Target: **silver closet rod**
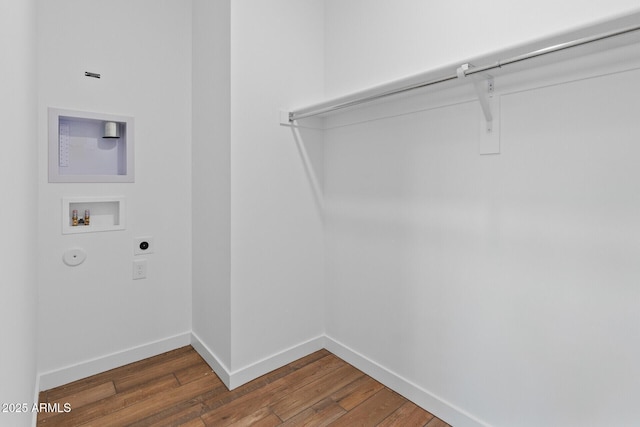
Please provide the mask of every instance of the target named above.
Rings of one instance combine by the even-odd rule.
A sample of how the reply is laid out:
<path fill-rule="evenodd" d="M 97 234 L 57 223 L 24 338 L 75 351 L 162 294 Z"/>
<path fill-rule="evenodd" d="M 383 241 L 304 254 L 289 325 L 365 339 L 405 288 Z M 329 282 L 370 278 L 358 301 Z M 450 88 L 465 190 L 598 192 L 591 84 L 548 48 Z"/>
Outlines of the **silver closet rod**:
<path fill-rule="evenodd" d="M 480 73 L 500 68 L 504 66 L 535 58 L 579 46 L 634 32 L 640 30 L 640 26 L 635 26 L 616 30 L 598 35 L 586 37 L 548 47 L 499 61 L 492 64 L 469 68 L 464 71 L 464 76 Z M 296 120 L 323 114 L 370 102 L 409 91 L 434 85 L 454 80 L 460 77 L 457 72 L 455 74 L 418 83 L 355 99 L 318 108 L 311 107 L 307 109 L 302 109 L 298 111 L 291 111 L 289 114 L 289 121 L 292 122 Z"/>

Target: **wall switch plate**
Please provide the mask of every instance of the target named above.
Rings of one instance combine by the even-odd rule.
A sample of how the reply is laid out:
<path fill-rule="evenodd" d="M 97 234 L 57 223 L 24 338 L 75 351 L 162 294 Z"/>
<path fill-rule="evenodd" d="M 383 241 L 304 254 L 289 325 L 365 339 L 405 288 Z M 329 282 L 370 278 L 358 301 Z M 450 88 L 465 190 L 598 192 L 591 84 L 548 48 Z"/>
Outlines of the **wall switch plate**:
<path fill-rule="evenodd" d="M 142 237 L 138 237 L 134 238 L 134 255 L 149 254 L 154 252 L 154 240 L 152 236 L 146 236 Z"/>
<path fill-rule="evenodd" d="M 139 260 L 134 260 L 133 263 L 133 272 L 132 277 L 134 280 L 141 279 L 145 279 L 147 275 L 147 260 L 145 259 L 141 259 Z"/>

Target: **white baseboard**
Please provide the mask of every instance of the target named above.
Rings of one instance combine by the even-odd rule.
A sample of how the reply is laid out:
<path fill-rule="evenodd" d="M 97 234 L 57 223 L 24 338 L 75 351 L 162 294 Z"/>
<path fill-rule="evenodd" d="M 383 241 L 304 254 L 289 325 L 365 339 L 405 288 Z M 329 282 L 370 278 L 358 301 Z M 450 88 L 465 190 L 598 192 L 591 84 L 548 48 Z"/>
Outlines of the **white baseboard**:
<path fill-rule="evenodd" d="M 228 389 L 230 384 L 230 372 L 227 366 L 222 362 L 220 360 L 210 348 L 204 344 L 200 338 L 193 332 L 191 332 L 191 344 L 198 354 L 203 358 L 225 385 Z"/>
<path fill-rule="evenodd" d="M 424 409 L 434 414 L 439 418 L 456 427 L 491 427 L 490 425 L 480 420 L 461 409 L 384 367 L 330 337 L 325 337 L 325 348 L 329 351 L 381 383 L 405 397 Z"/>
<path fill-rule="evenodd" d="M 40 376 L 36 375 L 35 383 L 34 398 L 32 402 L 35 404 L 39 403 L 40 385 Z M 37 419 L 38 413 L 33 411 L 32 416 L 32 427 L 36 427 L 37 425 Z"/>
<path fill-rule="evenodd" d="M 321 349 L 325 348 L 325 337 L 322 335 L 291 347 L 280 352 L 249 365 L 231 372 L 230 377 L 230 384 L 229 388 L 233 389 L 263 375 L 301 358 Z"/>
<path fill-rule="evenodd" d="M 296 345 L 249 365 L 231 372 L 208 347 L 201 341 L 197 335 L 192 333 L 192 345 L 201 356 L 210 366 L 227 387 L 232 390 L 252 380 L 321 349 L 324 348 L 324 335 L 317 337 Z"/>
<path fill-rule="evenodd" d="M 125 350 L 69 366 L 56 370 L 40 374 L 37 381 L 39 390 L 46 390 L 115 368 L 185 346 L 190 344 L 191 332 L 186 332 L 178 335 L 138 346 Z"/>

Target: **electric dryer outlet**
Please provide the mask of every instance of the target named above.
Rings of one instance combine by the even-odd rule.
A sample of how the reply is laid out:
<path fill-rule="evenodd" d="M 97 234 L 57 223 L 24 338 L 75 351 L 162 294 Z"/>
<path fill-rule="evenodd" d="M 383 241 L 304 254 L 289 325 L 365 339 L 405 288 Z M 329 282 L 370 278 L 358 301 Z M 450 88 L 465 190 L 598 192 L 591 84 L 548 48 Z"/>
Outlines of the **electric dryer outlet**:
<path fill-rule="evenodd" d="M 134 255 L 140 255 L 154 253 L 155 246 L 154 244 L 154 240 L 152 236 L 147 236 L 143 237 L 138 237 L 134 238 Z"/>

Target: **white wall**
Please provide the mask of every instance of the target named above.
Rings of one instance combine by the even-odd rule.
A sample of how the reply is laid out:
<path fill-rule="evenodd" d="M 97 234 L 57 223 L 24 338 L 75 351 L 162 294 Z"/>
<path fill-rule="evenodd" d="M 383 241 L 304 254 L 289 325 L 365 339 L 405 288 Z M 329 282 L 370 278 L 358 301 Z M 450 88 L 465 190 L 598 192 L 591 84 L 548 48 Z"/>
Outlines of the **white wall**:
<path fill-rule="evenodd" d="M 25 403 L 29 405 L 29 413 L 25 414 L 0 413 L 0 425 L 25 426 L 31 425 L 32 416 L 30 412 L 36 389 L 36 290 L 37 270 L 33 264 L 34 254 L 37 250 L 36 224 L 37 202 L 36 128 L 34 124 L 37 118 L 35 80 L 36 50 L 35 1 L 15 0 L 3 1 L 0 7 L 0 50 L 4 54 L 0 82 L 0 121 L 4 130 L 4 150 L 0 158 L 0 186 L 3 197 L 0 220 L 4 224 L 0 246 L 0 323 L 3 327 L 2 346 L 0 353 L 0 403 Z"/>
<path fill-rule="evenodd" d="M 617 16 L 638 8 L 637 0 L 615 0 L 606 3 L 573 1 L 555 2 L 549 0 L 516 2 L 505 0 L 484 1 L 466 0 L 456 2 L 411 0 L 387 1 L 352 0 L 347 2 L 336 0 L 326 0 L 326 95 L 332 97 L 441 66 L 467 59 L 560 32 L 565 29 Z"/>
<path fill-rule="evenodd" d="M 422 112 L 393 116 L 399 104 L 377 107 L 387 118 L 329 129 L 325 136 L 325 184 L 327 259 L 327 336 L 424 392 L 426 405 L 449 407 L 439 414 L 457 427 L 482 425 L 500 426 L 634 424 L 640 415 L 632 397 L 640 393 L 636 363 L 640 353 L 637 325 L 640 317 L 633 303 L 638 300 L 639 212 L 637 161 L 640 127 L 633 114 L 640 107 L 634 89 L 640 76 L 638 70 L 527 90 L 517 85 L 502 96 L 501 133 L 502 155 L 478 156 L 479 106 L 474 101 L 435 109 L 425 97 Z M 573 13 L 537 2 L 510 10 L 473 6 L 473 20 L 460 17 L 460 3 L 450 5 L 408 1 L 390 3 L 346 2 L 326 1 L 326 47 L 327 93 L 336 94 L 504 47 L 504 41 L 519 42 L 630 10 L 637 5 L 621 1 L 587 8 L 573 1 Z M 546 74 L 541 69 L 521 77 L 528 82 Z M 498 22 L 487 32 L 474 23 Z M 430 19 L 443 22 L 443 26 L 416 24 Z M 638 58 L 637 47 L 621 57 Z M 554 68 L 549 74 L 559 73 L 565 65 Z M 507 80 L 496 79 L 497 88 Z"/>
<path fill-rule="evenodd" d="M 323 234 L 321 209 L 322 133 L 318 130 L 295 131 L 279 125 L 279 109 L 301 103 L 310 97 L 317 99 L 323 96 L 323 4 L 311 1 L 280 1 L 268 2 L 248 1 L 195 1 L 193 12 L 193 199 L 194 213 L 193 236 L 193 331 L 207 358 L 230 387 L 235 387 L 320 346 L 323 329 Z M 208 219 L 202 224 L 203 213 Z"/>
<path fill-rule="evenodd" d="M 228 370 L 231 363 L 231 354 L 230 213 L 230 60 L 230 25 L 231 13 L 229 0 L 193 0 L 193 138 L 192 171 L 193 205 L 192 219 L 193 257 L 193 315 L 192 326 L 194 334 L 224 366 Z"/>
<path fill-rule="evenodd" d="M 191 5 L 179 0 L 100 1 L 96 0 L 57 0 L 38 2 L 39 168 L 40 207 L 37 222 L 40 241 L 36 267 L 40 271 L 39 308 L 39 370 L 44 374 L 189 332 L 191 328 L 191 43 Z M 47 182 L 47 110 L 48 106 L 133 116 L 135 120 L 135 184 L 51 184 Z M 105 196 L 124 195 L 127 203 L 127 230 L 79 235 L 62 235 L 60 206 L 62 196 Z M 148 279 L 132 281 L 133 237 L 147 235 L 155 236 L 155 253 L 148 255 Z M 73 246 L 81 246 L 88 253 L 85 263 L 75 268 L 66 267 L 61 260 L 63 251 Z M 100 80 L 84 77 L 85 71 L 102 73 Z"/>
<path fill-rule="evenodd" d="M 310 130 L 296 137 L 290 128 L 278 126 L 279 108 L 302 104 L 310 98 L 317 99 L 323 96 L 323 17 L 324 3 L 311 0 L 279 0 L 266 2 L 258 0 L 238 0 L 231 3 L 231 276 L 232 370 L 236 371 L 321 335 L 323 331 L 323 234 L 322 215 L 314 182 L 321 174 L 322 157 L 321 132 Z"/>

